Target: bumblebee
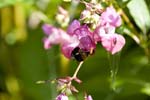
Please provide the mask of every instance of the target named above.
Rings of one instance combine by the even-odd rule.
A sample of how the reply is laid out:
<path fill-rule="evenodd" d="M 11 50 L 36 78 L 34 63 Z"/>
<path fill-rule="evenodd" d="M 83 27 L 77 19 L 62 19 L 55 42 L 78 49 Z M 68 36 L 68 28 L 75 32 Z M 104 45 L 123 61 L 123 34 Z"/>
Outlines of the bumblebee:
<path fill-rule="evenodd" d="M 88 56 L 93 54 L 94 52 L 93 48 L 90 52 L 88 52 L 83 50 L 78 47 L 76 47 L 72 52 L 71 54 L 72 58 L 78 61 L 79 62 L 84 61 Z"/>

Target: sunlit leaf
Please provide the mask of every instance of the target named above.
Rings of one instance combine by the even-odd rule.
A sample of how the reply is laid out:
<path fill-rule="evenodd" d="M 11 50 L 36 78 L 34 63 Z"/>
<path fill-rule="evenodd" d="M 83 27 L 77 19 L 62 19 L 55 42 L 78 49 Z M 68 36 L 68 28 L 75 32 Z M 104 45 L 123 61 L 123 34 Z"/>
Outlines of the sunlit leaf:
<path fill-rule="evenodd" d="M 71 0 L 62 0 L 66 2 L 71 2 Z"/>
<path fill-rule="evenodd" d="M 14 4 L 19 2 L 28 4 L 32 4 L 36 1 L 34 0 L 3 0 L 1 1 L 0 2 L 0 8 L 11 5 L 15 5 Z"/>
<path fill-rule="evenodd" d="M 138 26 L 142 31 L 142 32 L 146 34 L 146 33 L 150 27 L 150 14 L 147 6 L 145 2 L 145 0 L 137 0 L 139 1 L 135 0 L 131 0 L 128 4 L 127 6 L 129 9 L 130 13 L 134 19 L 134 20 Z"/>

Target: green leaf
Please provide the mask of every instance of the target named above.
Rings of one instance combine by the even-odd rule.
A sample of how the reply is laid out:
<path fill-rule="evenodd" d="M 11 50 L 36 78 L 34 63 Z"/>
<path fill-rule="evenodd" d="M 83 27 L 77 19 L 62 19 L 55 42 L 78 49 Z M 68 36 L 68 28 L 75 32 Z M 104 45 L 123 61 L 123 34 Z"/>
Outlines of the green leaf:
<path fill-rule="evenodd" d="M 11 5 L 13 5 L 19 2 L 20 3 L 32 4 L 36 1 L 34 0 L 0 0 L 0 8 Z"/>
<path fill-rule="evenodd" d="M 141 29 L 144 34 L 148 33 L 147 32 L 150 28 L 150 15 L 149 10 L 146 4 L 145 0 L 137 0 L 139 1 L 135 0 L 131 0 L 128 4 L 127 6 L 129 9 L 130 13 L 134 19 L 134 20 L 139 28 Z"/>

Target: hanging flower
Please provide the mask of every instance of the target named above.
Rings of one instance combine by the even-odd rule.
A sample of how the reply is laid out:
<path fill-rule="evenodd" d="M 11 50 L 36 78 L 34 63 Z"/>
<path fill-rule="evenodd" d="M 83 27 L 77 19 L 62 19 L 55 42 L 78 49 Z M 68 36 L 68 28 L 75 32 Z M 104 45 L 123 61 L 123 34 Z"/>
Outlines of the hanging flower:
<path fill-rule="evenodd" d="M 125 44 L 125 40 L 123 36 L 116 33 L 115 32 L 115 27 L 109 24 L 105 24 L 107 25 L 97 27 L 95 31 L 95 37 L 94 35 L 95 41 L 100 42 L 101 42 L 102 46 L 108 51 L 112 53 L 110 54 L 114 54 L 118 52 L 122 49 Z"/>
<path fill-rule="evenodd" d="M 113 26 L 115 27 L 119 27 L 121 24 L 121 18 L 119 14 L 117 13 L 113 7 L 107 7 L 105 11 L 101 14 L 101 25 L 104 25 L 108 23 Z"/>
<path fill-rule="evenodd" d="M 99 26 L 98 25 L 94 32 L 94 38 L 96 42 L 101 42 L 102 46 L 108 51 L 112 53 L 110 54 L 114 54 L 118 52 L 122 49 L 125 44 L 125 40 L 123 36 L 116 33 L 115 32 L 116 27 L 120 26 L 121 24 L 121 18 L 119 14 L 117 13 L 113 7 L 109 7 L 105 9 L 107 10 L 102 13 L 100 18 L 101 22 Z"/>
<path fill-rule="evenodd" d="M 102 46 L 108 51 L 112 53 L 110 54 L 114 54 L 118 52 L 122 49 L 125 44 L 125 40 L 123 36 L 115 33 L 113 34 L 108 34 L 101 39 Z"/>

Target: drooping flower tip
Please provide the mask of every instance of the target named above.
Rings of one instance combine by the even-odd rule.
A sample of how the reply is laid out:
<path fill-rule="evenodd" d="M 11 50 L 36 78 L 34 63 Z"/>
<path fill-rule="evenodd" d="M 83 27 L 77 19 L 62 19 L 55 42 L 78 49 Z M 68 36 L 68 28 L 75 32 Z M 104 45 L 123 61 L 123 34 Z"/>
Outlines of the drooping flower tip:
<path fill-rule="evenodd" d="M 68 97 L 69 96 L 67 96 L 63 93 L 59 94 L 56 98 L 56 100 L 69 100 Z"/>

